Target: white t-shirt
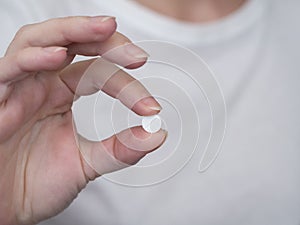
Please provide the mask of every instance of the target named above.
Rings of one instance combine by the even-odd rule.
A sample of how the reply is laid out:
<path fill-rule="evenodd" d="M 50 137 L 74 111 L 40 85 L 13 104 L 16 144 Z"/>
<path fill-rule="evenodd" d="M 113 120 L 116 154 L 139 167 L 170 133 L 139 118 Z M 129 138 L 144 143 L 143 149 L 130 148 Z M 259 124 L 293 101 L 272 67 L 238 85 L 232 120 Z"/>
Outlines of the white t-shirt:
<path fill-rule="evenodd" d="M 85 1 L 73 0 L 62 0 L 58 3 L 49 0 L 39 1 L 27 0 L 23 1 L 9 0 L 0 2 L 0 17 L 2 25 L 1 49 L 3 53 L 18 26 L 52 17 L 71 15 L 92 15 L 107 14 L 116 16 L 119 26 L 119 30 L 135 41 L 154 40 L 170 42 L 190 49 L 198 54 L 211 68 L 224 94 L 227 112 L 227 126 L 221 153 L 209 169 L 202 173 L 198 172 L 199 161 L 203 153 L 200 145 L 186 165 L 178 173 L 161 183 L 140 187 L 116 184 L 105 177 L 89 184 L 69 208 L 56 217 L 42 223 L 46 225 L 76 225 L 83 224 L 96 225 L 100 224 L 111 225 L 122 224 L 127 225 L 182 224 L 229 225 L 237 224 L 250 225 L 270 224 L 275 225 L 295 225 L 300 223 L 300 120 L 298 116 L 300 112 L 300 69 L 299 65 L 300 51 L 300 29 L 298 25 L 300 2 L 295 0 L 285 1 L 249 0 L 242 8 L 231 15 L 217 22 L 199 25 L 177 21 L 151 11 L 131 1 L 121 0 L 89 0 Z M 101 94 L 101 100 L 95 120 L 102 124 L 101 133 L 104 137 L 113 131 L 111 122 L 104 118 L 111 112 L 108 106 L 114 101 Z M 84 99 L 76 105 L 78 114 L 90 115 L 88 105 L 94 104 L 96 96 Z M 92 139 L 97 138 L 94 131 L 90 131 L 89 122 L 77 117 L 79 131 Z M 191 98 L 199 108 L 204 101 L 203 97 L 191 94 Z M 159 153 L 168 158 L 166 153 L 157 151 L 149 160 L 145 159 L 145 164 L 160 158 Z M 209 124 L 204 123 L 207 115 L 203 108 L 203 134 L 205 140 Z M 167 166 L 159 171 L 153 167 L 153 174 L 144 173 L 144 177 L 168 170 Z M 177 141 L 170 131 L 169 145 Z M 184 99 L 180 99 L 178 107 L 184 104 Z M 161 71 L 157 68 L 153 73 L 158 75 Z M 189 112 L 182 112 L 185 117 Z M 138 181 L 143 177 L 136 177 Z"/>

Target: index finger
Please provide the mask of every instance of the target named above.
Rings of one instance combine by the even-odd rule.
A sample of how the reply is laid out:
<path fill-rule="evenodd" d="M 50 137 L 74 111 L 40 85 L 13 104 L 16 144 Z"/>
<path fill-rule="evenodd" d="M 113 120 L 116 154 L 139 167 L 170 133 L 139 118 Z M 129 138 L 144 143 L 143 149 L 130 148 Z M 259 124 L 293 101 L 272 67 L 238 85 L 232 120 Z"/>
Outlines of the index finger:
<path fill-rule="evenodd" d="M 140 82 L 118 67 L 112 63 L 102 58 L 99 58 L 75 63 L 63 70 L 60 74 L 60 78 L 74 94 L 76 98 L 80 96 L 85 96 L 93 94 L 100 90 L 112 97 L 118 99 L 127 107 L 139 115 L 147 116 L 156 114 L 161 110 L 161 106 Z"/>
<path fill-rule="evenodd" d="M 83 43 L 88 42 L 103 41 L 109 38 L 116 30 L 117 25 L 114 17 L 106 16 L 86 17 L 88 16 L 79 16 L 75 17 L 56 18 L 48 20 L 44 22 L 28 25 L 26 25 L 18 31 L 8 49 L 6 54 L 9 54 L 18 50 L 28 47 L 36 47 L 59 46 L 63 46 L 67 45 L 71 43 Z"/>

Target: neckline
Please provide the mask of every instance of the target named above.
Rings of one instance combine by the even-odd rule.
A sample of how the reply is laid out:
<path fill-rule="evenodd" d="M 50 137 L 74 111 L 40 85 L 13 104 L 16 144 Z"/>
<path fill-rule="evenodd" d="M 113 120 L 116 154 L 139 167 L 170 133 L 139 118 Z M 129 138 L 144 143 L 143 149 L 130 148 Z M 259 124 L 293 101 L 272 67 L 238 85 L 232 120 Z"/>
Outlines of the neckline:
<path fill-rule="evenodd" d="M 149 34 L 154 38 L 161 40 L 189 46 L 209 45 L 228 40 L 246 31 L 261 20 L 265 13 L 266 5 L 266 0 L 249 0 L 240 8 L 231 14 L 217 21 L 199 24 L 195 23 L 180 21 L 170 17 L 160 14 L 145 7 L 131 0 L 110 0 L 109 3 L 120 18 L 118 18 L 124 20 L 123 23 L 128 23 L 140 30 Z"/>

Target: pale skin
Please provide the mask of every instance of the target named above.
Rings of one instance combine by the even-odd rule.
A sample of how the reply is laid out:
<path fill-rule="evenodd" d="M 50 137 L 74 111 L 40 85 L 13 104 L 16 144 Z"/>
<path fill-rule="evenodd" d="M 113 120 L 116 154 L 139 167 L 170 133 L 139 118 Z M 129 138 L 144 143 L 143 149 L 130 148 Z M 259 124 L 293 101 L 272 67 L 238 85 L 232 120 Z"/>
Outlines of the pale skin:
<path fill-rule="evenodd" d="M 115 32 L 116 24 L 114 18 L 102 18 L 75 17 L 52 20 L 39 24 L 26 26 L 19 31 L 8 49 L 6 54 L 0 61 L 0 97 L 1 101 L 0 114 L 1 121 L 0 128 L 0 218 L 1 224 L 33 224 L 44 219 L 55 215 L 67 207 L 88 182 L 99 176 L 99 170 L 103 164 L 101 174 L 120 169 L 126 164 L 134 164 L 146 154 L 161 145 L 166 137 L 166 132 L 162 130 L 151 136 L 139 127 L 132 128 L 132 134 L 129 130 L 122 132 L 128 138 L 133 150 L 125 146 L 114 136 L 102 142 L 90 142 L 84 139 L 80 145 L 86 153 L 83 157 L 77 146 L 73 128 L 71 106 L 73 102 L 76 86 L 84 70 L 90 65 L 91 61 L 82 62 L 78 64 L 69 65 L 75 54 L 94 55 L 123 44 L 130 41 L 124 36 Z M 152 115 L 158 113 L 160 109 L 158 102 L 148 95 L 148 91 L 138 83 L 132 91 L 117 97 L 139 115 Z M 124 72 L 120 71 L 104 86 L 102 90 L 114 97 L 129 83 L 135 80 Z M 112 60 L 122 63 L 131 61 L 135 62 L 128 68 L 135 68 L 144 64 L 147 56 L 144 51 L 136 47 L 127 52 L 122 52 Z M 84 92 L 93 94 L 95 85 L 87 85 Z M 98 154 L 105 156 L 106 151 L 123 165 L 108 157 L 97 157 Z M 131 106 L 132 99 L 136 100 L 135 105 Z M 97 165 L 93 165 L 86 163 L 92 161 Z M 104 66 L 114 66 L 107 62 Z M 92 156 L 100 161 L 94 162 Z M 129 139 L 133 134 L 136 138 Z M 46 29 L 48 36 L 44 36 Z"/>
<path fill-rule="evenodd" d="M 247 0 L 162 0 L 134 0 L 150 9 L 166 16 L 174 18 L 178 20 L 194 23 L 205 23 L 215 21 L 220 19 L 226 16 L 239 9 Z"/>
<path fill-rule="evenodd" d="M 83 73 L 94 61 L 90 60 L 74 64 L 71 64 L 75 55 L 95 56 L 104 54 L 111 49 L 127 44 L 130 40 L 116 31 L 116 23 L 113 17 L 75 17 L 55 19 L 23 27 L 16 35 L 3 58 L 0 58 L 0 211 L 0 220 L 2 225 L 27 224 L 34 224 L 59 213 L 71 203 L 88 183 L 105 173 L 121 169 L 125 166 L 135 164 L 148 153 L 162 145 L 168 133 L 162 130 L 154 134 L 149 134 L 140 127 L 136 127 L 123 131 L 121 135 L 125 136 L 128 143 L 124 144 L 115 135 L 101 142 L 91 142 L 82 138 L 80 149 L 77 144 L 78 140 L 74 134 L 71 106 L 75 97 L 94 93 L 100 89 L 115 98 L 119 98 L 122 103 L 138 114 L 147 116 L 157 114 L 161 109 L 159 104 L 147 91 L 142 85 L 125 72 L 120 71 L 105 84 L 101 84 L 101 75 L 115 67 L 114 63 L 134 69 L 141 66 L 147 61 L 147 55 L 142 49 L 133 46 L 112 56 L 108 56 L 102 65 L 99 77 L 94 77 L 92 84 L 88 84 L 77 93 L 76 88 Z M 165 0 L 164 5 L 158 0 L 147 1 L 143 0 L 136 0 L 152 9 L 178 19 L 193 22 L 201 22 L 215 20 L 236 10 L 244 1 L 240 0 L 225 1 L 217 0 L 195 0 L 183 1 Z M 194 13 L 186 13 L 188 9 L 201 10 L 204 6 L 206 10 L 202 17 Z M 121 96 L 122 89 L 133 82 L 135 87 Z M 216 7 L 218 2 L 224 4 L 224 7 Z"/>

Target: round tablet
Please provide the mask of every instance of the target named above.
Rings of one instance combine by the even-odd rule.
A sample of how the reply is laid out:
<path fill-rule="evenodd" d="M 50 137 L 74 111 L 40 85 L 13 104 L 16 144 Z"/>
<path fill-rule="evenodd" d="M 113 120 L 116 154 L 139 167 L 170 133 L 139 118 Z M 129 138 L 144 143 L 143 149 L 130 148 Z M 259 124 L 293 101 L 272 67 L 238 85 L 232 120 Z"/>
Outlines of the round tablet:
<path fill-rule="evenodd" d="M 143 118 L 142 121 L 142 125 L 143 129 L 149 133 L 154 133 L 158 132 L 161 128 L 162 122 L 160 116 L 156 115 L 152 116 L 148 116 Z"/>

